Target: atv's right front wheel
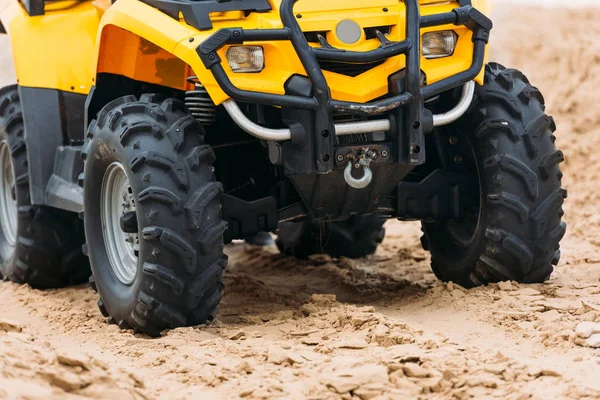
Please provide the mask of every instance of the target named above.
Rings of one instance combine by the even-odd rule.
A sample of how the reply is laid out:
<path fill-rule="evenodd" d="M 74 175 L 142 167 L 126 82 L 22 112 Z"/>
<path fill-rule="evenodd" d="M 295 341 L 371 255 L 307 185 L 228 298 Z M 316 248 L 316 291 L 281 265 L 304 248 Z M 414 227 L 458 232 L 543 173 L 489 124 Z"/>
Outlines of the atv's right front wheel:
<path fill-rule="evenodd" d="M 545 114 L 544 100 L 538 89 L 532 86 L 521 72 L 493 63 L 485 67 L 485 85 L 477 87 L 474 100 L 469 112 L 456 123 L 438 132 L 444 140 L 439 141 L 451 149 L 440 157 L 448 161 L 444 168 L 461 170 L 470 177 L 471 191 L 465 218 L 458 222 L 423 222 L 423 247 L 431 252 L 433 272 L 442 280 L 455 282 L 467 287 L 507 280 L 529 283 L 543 282 L 550 276 L 560 257 L 559 244 L 567 227 L 561 220 L 563 215 L 562 206 L 567 192 L 561 188 L 562 174 L 558 164 L 563 161 L 563 154 L 555 148 L 554 125 L 552 118 Z"/>
<path fill-rule="evenodd" d="M 89 127 L 83 154 L 86 159 L 83 178 L 84 196 L 84 218 L 88 253 L 97 291 L 100 297 L 99 306 L 102 313 L 120 326 L 156 336 L 164 329 L 201 324 L 213 319 L 222 294 L 222 275 L 228 259 L 223 253 L 223 234 L 227 226 L 221 217 L 221 184 L 215 181 L 213 162 L 215 157 L 212 148 L 205 144 L 202 129 L 179 100 L 171 99 L 163 100 L 158 95 L 143 95 L 139 100 L 133 96 L 125 96 L 106 105 Z"/>

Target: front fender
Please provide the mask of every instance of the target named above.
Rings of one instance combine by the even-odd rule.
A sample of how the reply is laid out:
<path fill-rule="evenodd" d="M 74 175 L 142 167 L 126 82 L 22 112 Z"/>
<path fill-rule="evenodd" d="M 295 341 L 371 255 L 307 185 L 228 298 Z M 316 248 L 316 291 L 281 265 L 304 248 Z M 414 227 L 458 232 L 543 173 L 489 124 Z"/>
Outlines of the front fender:
<path fill-rule="evenodd" d="M 31 18 L 17 0 L 12 0 L 1 16 L 1 21 L 10 38 L 16 75 L 20 86 L 58 90 L 71 93 L 88 94 L 92 83 L 92 63 L 99 17 L 96 9 L 91 2 L 78 2 L 63 8 L 57 3 L 47 5 L 47 14 Z"/>
<path fill-rule="evenodd" d="M 215 100 L 227 98 L 214 81 L 210 72 L 206 71 L 195 51 L 178 45 L 182 42 L 186 42 L 193 36 L 198 34 L 197 30 L 170 17 L 156 9 L 136 0 L 119 0 L 105 12 L 100 23 L 95 56 L 95 75 L 106 73 L 124 76 L 135 80 L 186 91 L 189 86 L 185 79 L 190 75 L 197 75 L 207 88 Z"/>

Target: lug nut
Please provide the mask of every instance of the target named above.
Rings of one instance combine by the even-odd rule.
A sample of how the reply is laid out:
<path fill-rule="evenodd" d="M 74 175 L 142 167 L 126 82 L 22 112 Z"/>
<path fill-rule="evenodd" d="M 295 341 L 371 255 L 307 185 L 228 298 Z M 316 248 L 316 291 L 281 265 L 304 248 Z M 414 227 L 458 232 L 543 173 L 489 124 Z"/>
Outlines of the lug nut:
<path fill-rule="evenodd" d="M 338 162 L 343 162 L 345 158 L 344 155 L 340 154 L 338 154 L 336 158 Z"/>
<path fill-rule="evenodd" d="M 381 152 L 381 156 L 385 158 L 389 156 L 389 151 L 387 150 L 382 150 Z"/>

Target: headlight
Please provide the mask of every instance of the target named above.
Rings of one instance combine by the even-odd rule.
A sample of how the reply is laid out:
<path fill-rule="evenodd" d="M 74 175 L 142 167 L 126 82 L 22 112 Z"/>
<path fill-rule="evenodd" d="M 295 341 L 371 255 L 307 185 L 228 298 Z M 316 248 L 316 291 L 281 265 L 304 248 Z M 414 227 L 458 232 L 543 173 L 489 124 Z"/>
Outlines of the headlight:
<path fill-rule="evenodd" d="M 228 62 L 233 72 L 247 73 L 250 72 L 259 72 L 263 70 L 265 65 L 264 58 L 264 49 L 260 46 L 232 46 L 227 49 L 226 56 Z"/>
<path fill-rule="evenodd" d="M 422 35 L 422 44 L 423 56 L 428 59 L 433 59 L 451 56 L 454 52 L 457 43 L 458 35 L 453 31 L 439 31 L 435 32 L 429 32 Z"/>

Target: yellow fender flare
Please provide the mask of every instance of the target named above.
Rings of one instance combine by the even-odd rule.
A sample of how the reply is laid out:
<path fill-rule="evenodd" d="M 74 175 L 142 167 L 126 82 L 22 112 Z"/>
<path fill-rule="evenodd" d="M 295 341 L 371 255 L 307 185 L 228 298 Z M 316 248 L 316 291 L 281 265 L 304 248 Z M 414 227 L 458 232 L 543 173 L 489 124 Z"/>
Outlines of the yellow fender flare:
<path fill-rule="evenodd" d="M 219 104 L 228 98 L 215 81 L 210 71 L 206 70 L 196 52 L 196 47 L 213 32 L 200 33 L 195 29 L 170 17 L 154 8 L 136 0 L 119 0 L 106 11 L 101 19 L 96 46 L 94 75 L 107 72 L 123 75 L 129 78 L 184 90 L 189 86 L 185 80 L 190 75 L 196 75 L 205 86 L 215 103 Z"/>
<path fill-rule="evenodd" d="M 15 69 L 19 85 L 27 87 L 54 89 L 72 93 L 87 94 L 92 84 L 92 64 L 99 17 L 98 12 L 91 2 L 63 2 L 46 5 L 47 13 L 42 16 L 30 17 L 17 0 L 13 0 L 1 14 L 2 23 L 8 32 L 11 44 Z"/>

